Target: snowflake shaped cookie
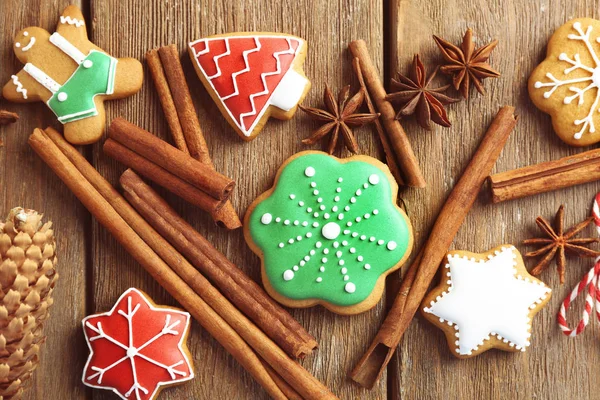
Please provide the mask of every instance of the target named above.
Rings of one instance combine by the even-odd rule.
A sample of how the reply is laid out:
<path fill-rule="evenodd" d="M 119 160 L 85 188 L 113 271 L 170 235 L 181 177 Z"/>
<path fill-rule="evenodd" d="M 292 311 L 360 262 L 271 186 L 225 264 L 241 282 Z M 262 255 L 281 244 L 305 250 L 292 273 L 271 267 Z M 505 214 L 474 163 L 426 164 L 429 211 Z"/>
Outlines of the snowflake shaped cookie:
<path fill-rule="evenodd" d="M 560 138 L 568 144 L 576 146 L 586 146 L 600 141 L 600 71 L 600 21 L 588 18 L 580 18 L 568 22 L 557 30 L 549 40 L 546 58 L 533 72 L 529 79 L 529 94 L 535 105 L 543 111 L 551 115 L 554 129 Z"/>
<path fill-rule="evenodd" d="M 82 378 L 84 384 L 91 387 L 111 390 L 124 399 L 148 400 L 156 398 L 162 388 L 192 379 L 194 375 L 187 348 L 185 344 L 189 331 L 190 314 L 174 308 L 156 306 L 144 293 L 132 287 L 122 294 L 111 311 L 86 317 L 83 321 L 84 332 L 90 351 L 90 355 L 86 364 Z"/>
<path fill-rule="evenodd" d="M 370 309 L 379 301 L 385 284 L 385 276 L 400 267 L 409 256 L 412 246 L 412 228 L 406 214 L 396 206 L 397 185 L 386 166 L 371 157 L 357 156 L 341 160 L 321 152 L 308 151 L 297 154 L 286 161 L 279 171 L 273 188 L 256 199 L 247 212 L 244 232 L 249 246 L 261 257 L 263 282 L 270 295 L 280 302 L 291 307 L 310 307 L 318 303 L 339 314 L 355 314 Z"/>
<path fill-rule="evenodd" d="M 447 257 L 447 263 L 442 273 L 442 282 L 425 297 L 423 304 L 423 313 L 426 318 L 445 332 L 448 343 L 454 355 L 460 358 L 466 358 L 475 356 L 491 348 L 496 348 L 507 351 L 524 351 L 530 343 L 532 317 L 550 300 L 551 290 L 542 282 L 532 277 L 526 270 L 520 253 L 511 245 L 503 245 L 482 254 L 459 251 L 450 252 Z"/>

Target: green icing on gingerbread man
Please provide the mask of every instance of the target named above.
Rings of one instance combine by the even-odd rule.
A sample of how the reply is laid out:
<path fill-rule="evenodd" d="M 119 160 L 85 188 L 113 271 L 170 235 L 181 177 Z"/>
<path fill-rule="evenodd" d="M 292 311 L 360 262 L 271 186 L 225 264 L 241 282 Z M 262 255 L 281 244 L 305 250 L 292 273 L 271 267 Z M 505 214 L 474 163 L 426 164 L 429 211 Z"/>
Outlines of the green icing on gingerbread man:
<path fill-rule="evenodd" d="M 274 187 L 256 200 L 251 207 L 246 226 L 248 242 L 263 260 L 263 280 L 267 288 L 290 300 L 286 304 L 294 306 L 294 301 L 309 300 L 311 304 L 333 305 L 334 310 L 357 305 L 370 297 L 380 279 L 400 266 L 409 255 L 412 245 L 412 233 L 408 217 L 395 204 L 396 183 L 390 184 L 391 176 L 386 166 L 371 157 L 359 156 L 342 161 L 320 152 L 304 152 L 292 157 L 280 171 Z"/>
<path fill-rule="evenodd" d="M 18 60 L 25 65 L 22 69 L 10 76 L 10 80 L 3 87 L 2 96 L 9 101 L 20 102 L 44 102 L 52 111 L 64 126 L 64 137 L 73 144 L 89 144 L 101 139 L 106 123 L 104 101 L 130 96 L 140 90 L 143 80 L 142 64 L 134 58 L 114 58 L 89 40 L 83 15 L 76 5 L 69 5 L 59 17 L 55 32 L 51 33 L 40 27 L 31 26 L 18 31 L 13 41 L 13 51 Z"/>

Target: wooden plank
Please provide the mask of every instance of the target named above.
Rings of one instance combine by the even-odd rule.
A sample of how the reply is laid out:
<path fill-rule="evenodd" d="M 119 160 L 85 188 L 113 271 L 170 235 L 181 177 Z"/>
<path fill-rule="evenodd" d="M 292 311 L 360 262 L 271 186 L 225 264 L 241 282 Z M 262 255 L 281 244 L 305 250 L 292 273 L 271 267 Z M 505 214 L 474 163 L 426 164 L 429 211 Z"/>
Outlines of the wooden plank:
<path fill-rule="evenodd" d="M 91 11 L 94 21 L 92 37 L 96 44 L 116 56 L 130 56 L 142 59 L 148 49 L 176 42 L 182 51 L 187 42 L 212 34 L 240 31 L 269 31 L 288 32 L 307 39 L 309 46 L 305 69 L 314 86 L 306 101 L 310 105 L 321 105 L 324 83 L 329 83 L 335 91 L 353 80 L 350 59 L 346 51 L 347 45 L 352 39 L 363 38 L 370 44 L 373 57 L 381 68 L 382 62 L 382 0 L 356 0 L 334 3 L 325 0 L 292 2 L 251 1 L 205 2 L 182 1 L 174 3 L 157 0 L 146 2 L 109 0 L 91 2 Z M 237 180 L 238 184 L 232 200 L 241 216 L 252 200 L 271 185 L 275 172 L 286 158 L 306 148 L 299 142 L 317 126 L 302 114 L 289 122 L 271 121 L 256 141 L 244 144 L 227 124 L 197 78 L 186 53 L 183 64 L 216 167 L 220 171 Z M 320 309 L 298 310 L 292 312 L 320 342 L 317 353 L 302 364 L 342 398 L 382 399 L 386 397 L 386 378 L 372 391 L 365 391 L 350 383 L 345 376 L 367 344 L 381 320 L 381 306 L 357 317 L 340 317 Z M 189 343 L 197 370 L 197 378 L 184 386 L 166 391 L 161 398 L 166 399 L 190 398 L 205 399 L 263 399 L 266 394 L 222 347 L 194 323 Z M 149 293 L 158 303 L 174 304 L 172 299 L 137 265 L 105 231 L 94 222 L 91 241 L 94 270 L 93 296 L 95 310 L 104 310 L 110 307 L 121 292 L 134 285 Z M 208 216 L 170 195 L 165 195 L 172 205 L 233 261 L 254 278 L 259 279 L 259 260 L 247 247 L 240 231 L 231 233 L 216 229 Z M 122 116 L 166 139 L 170 138 L 151 79 L 147 74 L 142 92 L 131 98 L 107 104 L 107 119 Z M 96 144 L 93 161 L 103 175 L 115 184 L 123 167 L 106 158 Z M 365 154 L 377 155 L 378 151 L 371 129 L 365 128 L 357 131 L 361 148 Z M 94 391 L 94 398 L 111 398 L 111 394 Z"/>
<path fill-rule="evenodd" d="M 59 261 L 57 268 L 60 278 L 54 292 L 54 305 L 50 312 L 50 317 L 44 329 L 48 337 L 41 353 L 40 363 L 25 393 L 24 399 L 41 399 L 50 397 L 60 399 L 83 399 L 88 391 L 79 383 L 85 360 L 81 355 L 87 351 L 80 326 L 81 320 L 86 315 L 86 234 L 89 229 L 90 217 L 78 201 L 27 145 L 27 139 L 35 127 L 44 127 L 50 124 L 58 125 L 51 111 L 42 103 L 17 105 L 0 98 L 0 108 L 18 112 L 20 119 L 16 124 L 0 128 L 0 140 L 5 143 L 0 148 L 0 213 L 3 219 L 12 207 L 21 206 L 38 210 L 45 214 L 45 220 L 53 220 Z M 0 2 L 0 58 L 2 65 L 0 69 L 0 80 L 3 84 L 10 80 L 10 76 L 23 67 L 13 53 L 12 46 L 14 35 L 20 30 L 28 26 L 40 26 L 53 33 L 61 11 L 72 1 L 43 2 L 33 1 L 8 0 Z"/>
<path fill-rule="evenodd" d="M 417 243 L 422 243 L 446 197 L 468 162 L 492 117 L 503 104 L 516 105 L 520 120 L 494 171 L 503 171 L 584 151 L 564 145 L 552 131 L 550 118 L 536 109 L 529 100 L 526 82 L 531 70 L 544 58 L 547 41 L 554 30 L 575 16 L 597 16 L 599 6 L 592 3 L 551 1 L 542 4 L 525 1 L 491 2 L 480 0 L 454 0 L 412 1 L 393 0 L 391 4 L 390 70 L 406 71 L 414 53 L 420 52 L 423 62 L 432 67 L 442 59 L 430 35 L 436 34 L 459 45 L 467 26 L 473 28 L 478 46 L 497 38 L 500 43 L 491 58 L 492 65 L 503 74 L 500 79 L 484 81 L 488 94 L 481 96 L 472 91 L 472 99 L 448 107 L 453 126 L 449 129 L 437 128 L 430 132 L 420 129 L 412 119 L 402 123 L 411 139 L 429 185 L 425 190 L 407 190 L 403 193 L 416 233 Z M 518 394 L 519 398 L 553 398 L 587 399 L 600 389 L 600 382 L 589 377 L 595 376 L 600 354 L 593 350 L 597 345 L 597 326 L 591 326 L 583 336 L 575 340 L 564 337 L 556 325 L 556 313 L 565 296 L 593 263 L 569 258 L 566 282 L 562 287 L 553 268 L 540 276 L 554 291 L 550 304 L 534 319 L 532 345 L 523 355 L 490 351 L 470 360 L 457 360 L 449 353 L 443 333 L 418 315 L 402 342 L 396 368 L 399 372 L 390 378 L 391 399 L 481 398 L 490 399 L 506 398 L 507 393 Z M 561 203 L 567 205 L 566 224 L 570 226 L 589 215 L 593 195 L 598 191 L 598 184 L 593 183 L 577 187 L 492 206 L 489 193 L 482 193 L 454 241 L 454 248 L 481 252 L 503 243 L 512 243 L 523 252 L 522 240 L 539 234 L 533 220 L 539 214 L 551 219 Z M 578 300 L 572 315 L 579 314 L 583 303 Z M 590 227 L 588 234 L 595 235 Z"/>

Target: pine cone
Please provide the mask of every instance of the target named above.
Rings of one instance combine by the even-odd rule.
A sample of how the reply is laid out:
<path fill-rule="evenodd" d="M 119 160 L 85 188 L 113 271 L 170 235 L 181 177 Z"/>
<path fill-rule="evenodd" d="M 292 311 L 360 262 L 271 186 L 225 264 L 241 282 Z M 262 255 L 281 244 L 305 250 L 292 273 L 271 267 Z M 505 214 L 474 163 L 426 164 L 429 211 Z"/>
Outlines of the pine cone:
<path fill-rule="evenodd" d="M 48 309 L 53 304 L 52 294 L 58 275 L 55 270 L 56 261 L 55 244 L 51 221 L 42 225 L 43 215 L 33 210 L 15 208 L 9 213 L 6 222 L 0 222 L 0 400 L 17 399 L 21 397 L 24 383 L 29 379 L 39 362 L 40 345 L 44 342 L 43 325 L 49 314 Z"/>

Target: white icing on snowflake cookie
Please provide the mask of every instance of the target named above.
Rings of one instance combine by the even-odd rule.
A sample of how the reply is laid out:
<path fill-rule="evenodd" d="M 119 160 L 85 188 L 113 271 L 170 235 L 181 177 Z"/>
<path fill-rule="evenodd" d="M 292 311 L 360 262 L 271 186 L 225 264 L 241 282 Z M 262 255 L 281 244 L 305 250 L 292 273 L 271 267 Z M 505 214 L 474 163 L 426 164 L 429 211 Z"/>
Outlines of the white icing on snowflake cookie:
<path fill-rule="evenodd" d="M 524 351 L 530 344 L 532 317 L 550 300 L 551 290 L 544 283 L 532 277 L 526 270 L 520 253 L 512 245 L 503 245 L 484 253 L 480 254 L 463 251 L 452 251 L 447 256 L 447 263 L 443 268 L 441 283 L 425 297 L 422 307 L 423 314 L 428 320 L 444 331 L 453 354 L 461 359 L 475 356 L 491 348 L 496 348 L 506 351 Z"/>
<path fill-rule="evenodd" d="M 554 33 L 548 44 L 546 59 L 534 70 L 529 79 L 529 94 L 535 105 L 543 111 L 551 115 L 554 130 L 563 141 L 573 146 L 587 146 L 600 140 L 600 21 L 588 18 L 581 18 L 567 22 Z"/>
<path fill-rule="evenodd" d="M 88 316 L 82 321 L 85 336 L 90 352 L 82 378 L 84 384 L 91 387 L 111 390 L 123 399 L 152 400 L 156 398 L 162 388 L 178 384 L 192 379 L 194 375 L 188 349 L 185 343 L 189 332 L 190 314 L 174 308 L 157 306 L 141 291 L 131 288 L 121 295 L 114 306 L 109 312 Z"/>

